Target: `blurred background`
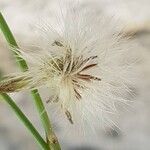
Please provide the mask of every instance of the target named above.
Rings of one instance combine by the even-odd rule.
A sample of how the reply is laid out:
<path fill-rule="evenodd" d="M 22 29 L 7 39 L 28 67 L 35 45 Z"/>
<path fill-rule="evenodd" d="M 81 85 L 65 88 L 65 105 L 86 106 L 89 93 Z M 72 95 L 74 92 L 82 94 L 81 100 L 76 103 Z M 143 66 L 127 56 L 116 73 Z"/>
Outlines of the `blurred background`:
<path fill-rule="evenodd" d="M 98 136 L 91 137 L 85 140 L 84 138 L 78 136 L 72 135 L 67 130 L 61 121 L 58 122 L 59 118 L 56 118 L 50 110 L 50 113 L 53 120 L 53 125 L 62 145 L 62 150 L 150 150 L 150 0 L 78 0 L 81 9 L 88 7 L 97 11 L 97 15 L 103 13 L 107 16 L 116 18 L 122 22 L 120 25 L 124 29 L 123 32 L 127 35 L 134 34 L 133 38 L 138 46 L 135 52 L 140 59 L 139 63 L 136 65 L 137 69 L 141 73 L 141 77 L 134 90 L 135 92 L 135 97 L 131 106 L 128 110 L 121 112 L 117 120 L 118 127 L 106 128 L 105 130 L 99 129 L 97 132 Z M 53 13 L 58 10 L 56 6 L 58 0 L 0 0 L 0 11 L 2 11 L 18 42 L 22 42 L 33 43 L 36 39 L 32 37 L 34 30 L 34 23 L 38 20 L 38 16 L 53 17 Z M 23 125 L 18 120 L 14 114 L 0 98 L 0 150 L 38 150 L 39 148 Z M 43 133 L 42 128 L 31 98 L 27 93 L 20 92 L 12 95 L 18 104 L 26 114 L 34 123 L 40 132 Z M 11 54 L 8 48 L 8 46 L 2 34 L 0 34 L 0 75 L 4 75 L 18 70 Z M 70 3 L 70 0 L 65 0 L 65 2 Z M 44 95 L 43 91 L 40 92 Z"/>

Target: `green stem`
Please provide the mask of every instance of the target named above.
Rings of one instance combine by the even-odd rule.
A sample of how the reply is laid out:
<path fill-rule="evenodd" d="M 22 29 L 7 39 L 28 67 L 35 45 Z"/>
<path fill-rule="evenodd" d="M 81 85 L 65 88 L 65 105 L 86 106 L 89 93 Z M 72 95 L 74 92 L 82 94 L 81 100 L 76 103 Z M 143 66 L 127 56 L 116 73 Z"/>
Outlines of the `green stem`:
<path fill-rule="evenodd" d="M 38 90 L 34 90 L 31 92 L 34 99 L 34 102 L 36 106 L 40 116 L 41 121 L 46 133 L 46 138 L 48 142 L 50 145 L 51 149 L 58 150 L 60 150 L 59 142 L 58 142 L 57 138 L 54 133 L 52 129 L 50 121 L 47 113 L 41 98 L 38 92 Z M 15 46 L 13 47 L 19 48 L 19 46 L 18 46 L 16 41 L 4 18 L 0 12 L 0 27 L 7 41 L 10 46 Z M 18 62 L 19 66 L 22 71 L 26 71 L 28 68 L 27 64 L 21 57 L 21 60 L 15 52 L 16 60 Z"/>
<path fill-rule="evenodd" d="M 8 26 L 3 16 L 2 15 L 1 11 L 0 14 L 0 27 L 7 41 L 11 48 L 13 45 L 14 47 L 19 48 L 16 41 L 13 36 L 13 35 Z M 19 67 L 22 71 L 26 71 L 28 68 L 27 64 L 21 57 L 20 59 L 16 53 L 15 52 L 16 60 L 17 64 L 18 62 Z"/>
<path fill-rule="evenodd" d="M 28 119 L 19 108 L 11 98 L 11 97 L 4 93 L 1 94 L 1 95 L 5 101 L 11 108 L 16 114 L 18 117 L 23 123 L 32 134 L 33 136 L 40 145 L 43 150 L 49 150 L 49 146 L 48 145 L 43 139 L 38 132 L 34 127 L 30 121 Z"/>
<path fill-rule="evenodd" d="M 52 129 L 52 127 L 50 123 L 50 119 L 49 121 L 48 116 L 43 103 L 41 98 L 38 92 L 38 90 L 34 90 L 30 93 L 32 93 L 33 99 L 35 99 L 35 105 L 38 106 L 37 109 L 40 115 L 41 121 L 42 122 L 46 133 L 46 137 L 47 141 L 49 144 L 51 150 L 59 150 L 61 149 L 59 143 L 55 134 Z"/>

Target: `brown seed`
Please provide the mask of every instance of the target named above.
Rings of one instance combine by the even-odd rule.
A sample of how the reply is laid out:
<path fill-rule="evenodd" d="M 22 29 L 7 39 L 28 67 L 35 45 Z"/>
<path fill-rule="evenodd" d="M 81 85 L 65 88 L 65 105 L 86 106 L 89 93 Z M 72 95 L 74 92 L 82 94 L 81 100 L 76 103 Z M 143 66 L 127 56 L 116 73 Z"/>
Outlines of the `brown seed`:
<path fill-rule="evenodd" d="M 65 113 L 67 117 L 67 118 L 72 125 L 73 123 L 73 122 L 71 114 L 67 109 L 65 112 Z"/>

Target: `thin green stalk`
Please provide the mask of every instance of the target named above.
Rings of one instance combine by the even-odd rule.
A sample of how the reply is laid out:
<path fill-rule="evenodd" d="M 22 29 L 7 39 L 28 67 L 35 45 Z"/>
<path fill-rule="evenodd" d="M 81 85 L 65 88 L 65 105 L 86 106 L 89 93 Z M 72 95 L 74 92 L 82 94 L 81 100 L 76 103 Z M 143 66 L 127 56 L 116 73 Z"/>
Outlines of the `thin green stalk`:
<path fill-rule="evenodd" d="M 43 103 L 41 98 L 38 92 L 38 90 L 34 90 L 31 92 L 33 97 L 36 101 L 35 102 L 39 113 L 41 118 L 41 120 L 43 124 L 46 134 L 46 138 L 48 143 L 49 143 L 51 150 L 60 150 L 60 146 L 59 144 L 56 136 L 52 129 L 52 127 L 49 121 L 48 116 Z"/>
<path fill-rule="evenodd" d="M 51 148 L 52 149 L 56 150 L 60 150 L 61 149 L 59 145 L 59 143 L 56 136 L 55 135 L 52 129 L 52 127 L 47 113 L 41 98 L 38 92 L 38 90 L 34 90 L 31 92 L 34 99 L 34 102 L 36 106 L 40 116 L 40 118 L 46 133 L 46 138 Z M 0 27 L 7 41 L 10 46 L 15 46 L 13 47 L 19 48 L 19 47 L 16 42 L 14 37 L 5 20 L 1 13 L 0 14 Z M 26 71 L 28 69 L 27 62 L 26 64 L 25 60 L 19 58 L 17 54 L 15 54 L 16 58 L 16 60 L 19 64 L 19 66 L 22 71 Z"/>
<path fill-rule="evenodd" d="M 8 26 L 4 18 L 3 17 L 1 11 L 0 14 L 0 26 L 1 30 L 3 33 L 7 41 L 10 46 L 14 46 L 14 47 L 18 48 L 18 46 L 14 38 L 13 39 L 13 35 Z M 27 64 L 26 63 L 23 59 L 18 57 L 16 53 L 15 52 L 16 60 L 17 64 L 18 62 L 19 67 L 22 71 L 26 71 L 28 68 Z"/>
<path fill-rule="evenodd" d="M 43 139 L 36 129 L 34 127 L 30 121 L 28 119 L 23 113 L 13 100 L 12 101 L 11 97 L 4 93 L 1 94 L 1 95 L 7 104 L 8 104 L 18 117 L 23 123 L 32 134 L 33 136 L 40 145 L 43 150 L 49 150 L 49 146 L 48 145 Z"/>

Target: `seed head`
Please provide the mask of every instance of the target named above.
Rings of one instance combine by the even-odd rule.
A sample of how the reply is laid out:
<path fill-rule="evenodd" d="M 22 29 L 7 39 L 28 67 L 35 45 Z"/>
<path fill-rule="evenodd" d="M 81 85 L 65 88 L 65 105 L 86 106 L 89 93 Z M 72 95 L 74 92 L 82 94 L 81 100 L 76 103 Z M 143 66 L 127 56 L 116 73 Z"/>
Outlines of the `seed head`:
<path fill-rule="evenodd" d="M 121 35 L 121 32 L 118 33 L 117 24 L 111 19 L 103 16 L 98 16 L 93 12 L 86 10 L 79 10 L 79 7 L 74 6 L 64 11 L 63 11 L 54 18 L 52 22 L 47 20 L 47 21 L 38 27 L 39 39 L 38 44 L 33 44 L 37 46 L 31 46 L 29 50 L 19 49 L 15 52 L 21 57 L 31 64 L 30 68 L 26 72 L 9 76 L 0 83 L 0 92 L 15 92 L 23 90 L 47 87 L 53 92 L 50 100 L 46 101 L 52 103 L 57 103 L 64 113 L 64 114 L 71 124 L 80 124 L 90 125 L 99 124 L 102 122 L 106 123 L 110 119 L 109 114 L 113 114 L 117 113 L 115 105 L 121 102 L 123 103 L 127 101 L 124 95 L 130 91 L 128 87 L 131 64 L 126 62 L 126 57 L 131 49 L 130 42 Z"/>

